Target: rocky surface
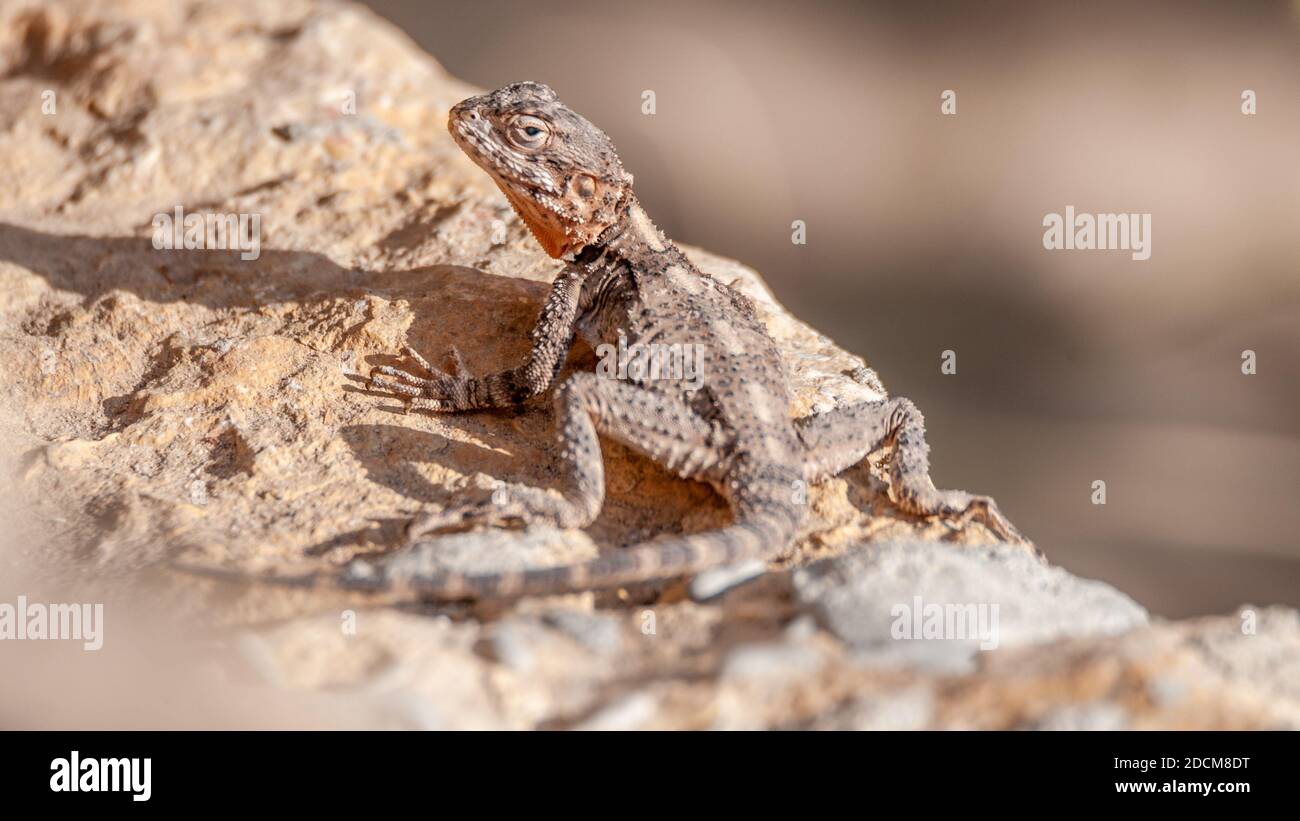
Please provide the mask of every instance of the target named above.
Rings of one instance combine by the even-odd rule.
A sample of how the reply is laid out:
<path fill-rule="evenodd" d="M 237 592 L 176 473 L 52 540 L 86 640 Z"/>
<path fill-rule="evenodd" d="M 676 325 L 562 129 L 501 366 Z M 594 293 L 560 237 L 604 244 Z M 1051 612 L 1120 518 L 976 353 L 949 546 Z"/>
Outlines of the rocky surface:
<path fill-rule="evenodd" d="M 980 651 L 1044 642 L 1064 637 L 1117 634 L 1148 623 L 1146 612 L 1127 597 L 1103 583 L 1080 579 L 1015 547 L 960 548 L 934 543 L 893 543 L 859 546 L 849 554 L 802 568 L 794 576 L 798 598 L 826 628 L 859 653 L 879 663 L 901 663 L 945 669 L 966 669 Z M 927 640 L 929 626 L 951 639 L 946 641 Z M 974 609 L 953 610 L 953 603 L 967 603 Z"/>
<path fill-rule="evenodd" d="M 725 509 L 707 488 L 679 481 L 615 445 L 608 445 L 609 503 L 587 531 L 495 531 L 460 534 L 425 552 L 397 553 L 403 517 L 504 480 L 546 485 L 555 479 L 549 402 L 515 413 L 432 417 L 366 391 L 359 377 L 406 343 L 435 358 L 455 342 L 473 369 L 497 369 L 517 359 L 556 264 L 542 255 L 499 193 L 453 146 L 443 127 L 448 106 L 472 92 L 392 28 L 356 6 L 252 0 L 165 5 L 123 1 L 0 4 L 0 312 L 7 522 L 0 595 L 38 591 L 122 608 L 104 653 L 118 653 L 119 667 L 94 672 L 117 684 L 92 713 L 43 713 L 48 682 L 86 673 L 86 658 L 26 658 L 28 677 L 4 685 L 0 719 L 27 727 L 78 721 L 96 726 L 671 727 L 1271 727 L 1300 725 L 1300 625 L 1294 612 L 1273 609 L 1193 622 L 1149 624 L 1142 608 L 1107 586 L 1074 578 L 1021 548 L 995 545 L 978 526 L 961 533 L 895 512 L 870 465 L 812 490 L 813 525 L 790 560 L 755 579 L 751 572 L 650 589 L 497 605 L 440 608 L 359 595 L 217 583 L 168 570 L 172 558 L 294 573 L 339 567 L 358 558 L 416 572 L 440 564 L 480 569 L 572 561 L 668 531 L 704 530 L 725 521 Z M 795 378 L 798 416 L 884 393 L 867 364 L 785 313 L 750 268 L 689 248 L 698 265 L 753 295 Z M 180 207 L 187 213 L 260 215 L 261 252 L 154 248 L 154 218 Z M 978 638 L 899 639 L 899 613 L 928 604 L 997 606 L 997 649 L 981 650 Z M 591 351 L 576 350 L 568 368 L 591 367 Z"/>

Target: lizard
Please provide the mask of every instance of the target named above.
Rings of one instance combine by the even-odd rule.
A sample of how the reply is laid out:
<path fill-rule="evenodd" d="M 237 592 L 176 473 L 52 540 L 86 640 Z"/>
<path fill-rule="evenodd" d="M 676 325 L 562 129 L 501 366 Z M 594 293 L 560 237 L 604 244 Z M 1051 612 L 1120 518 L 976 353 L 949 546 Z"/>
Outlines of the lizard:
<path fill-rule="evenodd" d="M 930 477 L 923 416 L 910 400 L 894 397 L 839 408 L 801 419 L 791 418 L 791 389 L 780 354 L 748 297 L 697 268 L 652 222 L 633 192 L 632 181 L 605 132 L 568 107 L 544 83 L 518 82 L 453 105 L 447 123 L 455 144 L 495 182 L 546 254 L 564 262 L 539 313 L 525 360 L 512 368 L 482 376 L 470 374 L 456 349 L 449 350 L 452 372 L 439 370 L 408 345 L 402 351 L 412 364 L 377 366 L 369 375 L 370 388 L 436 414 L 514 408 L 552 391 L 565 485 L 557 491 L 514 484 L 413 519 L 406 528 L 407 546 L 449 528 L 519 522 L 582 529 L 601 512 L 605 491 L 600 435 L 651 458 L 679 478 L 707 482 L 726 500 L 734 521 L 721 529 L 654 540 L 571 565 L 482 574 L 443 573 L 394 581 L 361 560 L 329 579 L 343 587 L 392 591 L 395 586 L 429 600 L 505 598 L 596 590 L 676 578 L 726 566 L 774 560 L 790 552 L 810 513 L 798 489 L 845 471 L 882 447 L 889 447 L 889 497 L 909 514 L 941 518 L 959 526 L 976 519 L 1004 541 L 1024 540 L 990 497 L 936 488 Z M 625 368 L 618 379 L 580 371 L 555 385 L 569 350 L 579 336 L 593 346 L 690 346 L 699 353 L 699 379 L 688 382 L 675 370 Z M 313 574 L 293 581 L 314 585 L 321 578 Z"/>

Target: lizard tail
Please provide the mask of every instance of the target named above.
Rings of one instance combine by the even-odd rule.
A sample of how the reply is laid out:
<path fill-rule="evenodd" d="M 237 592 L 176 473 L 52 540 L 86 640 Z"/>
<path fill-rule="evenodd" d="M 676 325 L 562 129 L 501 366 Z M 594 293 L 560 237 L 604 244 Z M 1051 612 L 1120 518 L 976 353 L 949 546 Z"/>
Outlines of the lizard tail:
<path fill-rule="evenodd" d="M 767 561 L 778 557 L 787 551 L 794 538 L 797 522 L 779 515 L 742 520 L 721 529 L 689 535 L 656 540 L 613 552 L 590 561 L 568 565 L 483 574 L 444 573 L 404 579 L 391 579 L 390 589 L 433 600 L 460 600 L 552 595 L 607 589 L 633 584 L 662 581 L 711 569 L 751 561 Z"/>
<path fill-rule="evenodd" d="M 717 530 L 651 541 L 582 563 L 484 574 L 448 572 L 423 575 L 391 574 L 384 566 L 356 560 L 340 572 L 311 572 L 300 575 L 255 575 L 232 569 L 193 564 L 173 563 L 175 569 L 212 578 L 302 588 L 328 587 L 384 593 L 436 601 L 456 601 L 553 595 L 608 589 L 625 585 L 661 581 L 748 561 L 770 561 L 786 552 L 793 540 L 799 521 L 798 516 L 784 516 L 779 513 L 748 517 Z"/>

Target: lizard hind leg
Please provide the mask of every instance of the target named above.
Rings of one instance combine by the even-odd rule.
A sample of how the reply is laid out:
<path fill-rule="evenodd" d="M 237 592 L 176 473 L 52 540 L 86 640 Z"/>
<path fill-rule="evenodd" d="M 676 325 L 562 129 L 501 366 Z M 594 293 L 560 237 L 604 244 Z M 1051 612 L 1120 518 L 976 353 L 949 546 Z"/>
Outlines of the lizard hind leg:
<path fill-rule="evenodd" d="M 721 458 L 732 450 L 732 436 L 704 420 L 684 400 L 673 394 L 585 373 L 572 376 L 556 395 L 563 457 L 573 470 L 568 495 L 580 490 L 596 510 L 604 492 L 597 432 L 641 452 L 680 477 L 720 480 L 735 517 L 731 524 L 716 530 L 656 539 L 640 545 L 612 551 L 585 563 L 502 573 L 474 574 L 445 573 L 402 581 L 405 591 L 425 598 L 451 600 L 559 594 L 665 580 L 742 562 L 771 560 L 788 552 L 808 511 L 791 496 L 792 483 L 804 476 L 801 467 Z"/>
<path fill-rule="evenodd" d="M 854 465 L 881 446 L 892 445 L 889 465 L 891 498 L 899 508 L 913 515 L 938 517 L 961 528 L 974 519 L 1004 541 L 1019 542 L 1027 541 L 1004 515 L 991 497 L 954 490 L 937 489 L 931 479 L 923 416 L 909 399 L 896 397 L 890 399 L 850 406 L 796 422 L 796 430 L 806 449 L 811 475 L 814 481 L 828 478 Z"/>
<path fill-rule="evenodd" d="M 587 372 L 572 375 L 556 392 L 557 435 L 565 479 L 563 490 L 555 491 L 512 484 L 495 489 L 489 498 L 470 501 L 419 517 L 407 528 L 410 541 L 434 532 L 469 525 L 498 525 L 519 520 L 525 524 L 545 522 L 563 528 L 580 528 L 589 525 L 600 512 L 604 499 L 604 469 L 598 434 L 603 434 L 651 458 L 678 476 L 693 478 L 709 471 L 717 462 L 723 437 L 678 397 L 629 383 L 600 378 Z"/>

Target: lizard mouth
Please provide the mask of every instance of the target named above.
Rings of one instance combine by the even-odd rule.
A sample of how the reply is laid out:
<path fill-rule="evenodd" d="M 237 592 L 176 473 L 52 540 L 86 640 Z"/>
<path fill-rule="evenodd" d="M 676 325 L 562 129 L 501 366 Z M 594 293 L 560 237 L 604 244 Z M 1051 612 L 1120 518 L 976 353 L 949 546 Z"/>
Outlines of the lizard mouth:
<path fill-rule="evenodd" d="M 452 108 L 448 123 L 448 131 L 461 150 L 477 162 L 480 156 L 489 150 L 486 134 L 487 120 L 471 110 L 462 109 L 461 104 Z"/>

